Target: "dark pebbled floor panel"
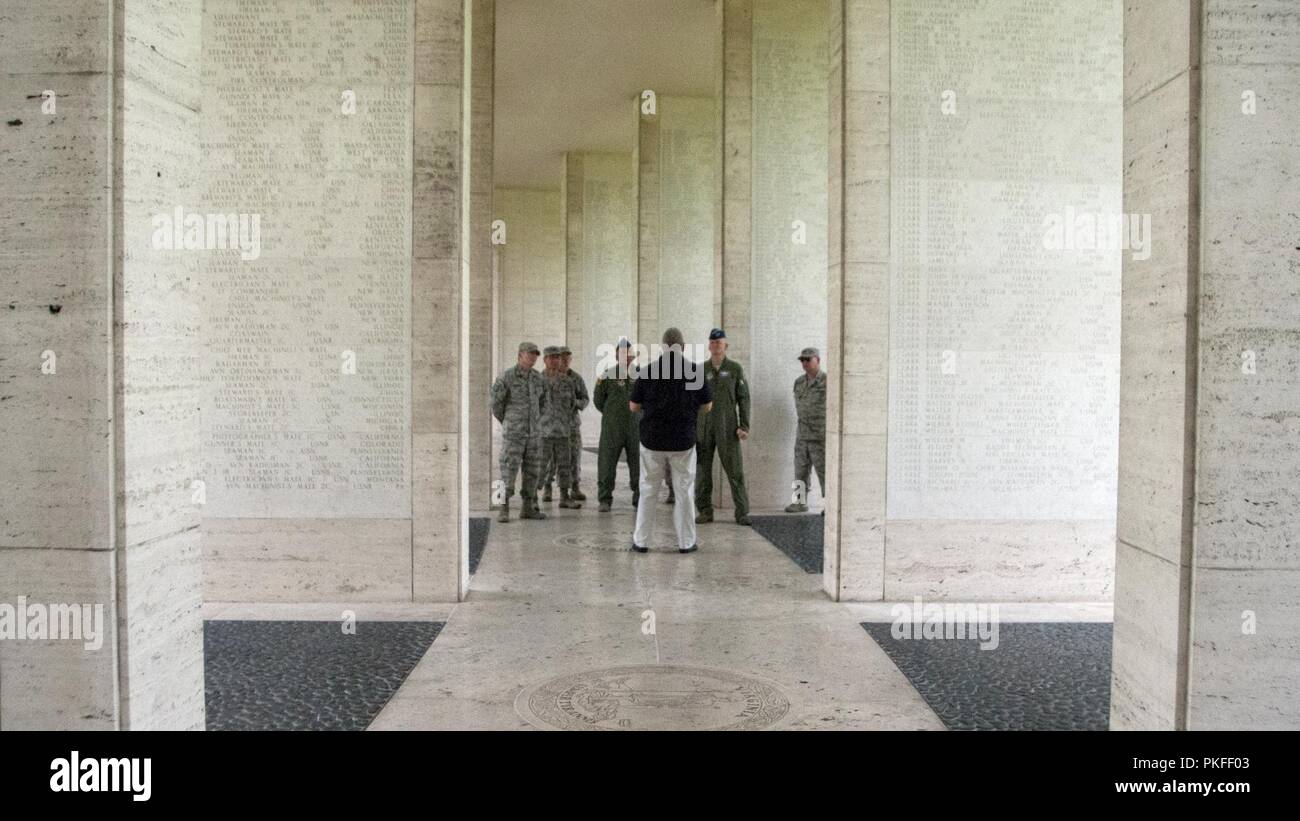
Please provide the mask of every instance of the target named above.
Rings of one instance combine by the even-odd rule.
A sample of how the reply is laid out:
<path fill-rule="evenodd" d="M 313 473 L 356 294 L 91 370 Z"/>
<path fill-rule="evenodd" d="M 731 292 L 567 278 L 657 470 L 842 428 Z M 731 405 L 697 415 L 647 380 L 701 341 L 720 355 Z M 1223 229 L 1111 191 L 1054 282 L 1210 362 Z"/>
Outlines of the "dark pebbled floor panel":
<path fill-rule="evenodd" d="M 752 527 L 791 559 L 807 573 L 818 574 L 823 572 L 823 557 L 824 517 L 817 514 L 801 514 L 797 515 L 784 515 L 750 516 Z"/>
<path fill-rule="evenodd" d="M 364 730 L 397 690 L 443 628 L 443 622 L 357 622 L 355 635 L 344 634 L 341 621 L 206 621 L 204 627 L 206 725 L 208 730 Z"/>
<path fill-rule="evenodd" d="M 893 637 L 891 623 L 862 623 L 863 628 L 880 645 L 950 730 L 1107 730 L 1109 717 L 1112 625 L 1108 623 L 1000 623 L 997 648 L 981 651 L 979 639 L 899 639 Z"/>
<path fill-rule="evenodd" d="M 475 573 L 485 551 L 490 527 L 490 517 L 469 517 L 469 572 L 471 576 Z"/>

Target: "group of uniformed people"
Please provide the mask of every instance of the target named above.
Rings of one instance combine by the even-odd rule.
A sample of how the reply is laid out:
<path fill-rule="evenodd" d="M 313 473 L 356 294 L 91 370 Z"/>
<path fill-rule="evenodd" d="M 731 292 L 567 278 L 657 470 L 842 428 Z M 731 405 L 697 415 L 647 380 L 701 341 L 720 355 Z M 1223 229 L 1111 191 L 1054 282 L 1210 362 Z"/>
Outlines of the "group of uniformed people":
<path fill-rule="evenodd" d="M 491 411 L 503 427 L 500 467 L 504 497 L 498 503 L 498 522 L 509 521 L 510 499 L 515 493 L 515 479 L 522 471 L 520 519 L 545 519 L 537 500 L 552 501 L 552 484 L 558 479 L 561 508 L 577 509 L 586 498 L 580 489 L 581 436 L 580 413 L 592 401 L 602 416 L 598 455 L 597 496 L 601 513 L 611 510 L 618 460 L 626 457 L 634 506 L 639 504 L 639 415 L 628 406 L 637 375 L 634 345 L 624 337 L 616 346 L 616 363 L 599 375 L 591 398 L 581 375 L 570 369 L 571 351 L 567 346 L 548 346 L 543 353 L 531 341 L 519 344 L 516 364 L 499 375 L 491 390 Z M 726 331 L 716 327 L 709 335 L 709 359 L 701 365 L 713 395 L 713 407 L 699 415 L 696 439 L 697 477 L 695 489 L 696 523 L 713 522 L 712 464 L 716 453 L 730 485 L 737 524 L 751 524 L 740 442 L 749 438 L 750 394 L 742 366 L 727 356 Z M 826 375 L 821 369 L 818 349 L 805 347 L 798 356 L 804 371 L 794 382 L 793 395 L 798 422 L 794 456 L 795 476 L 807 490 L 813 469 L 824 494 Z M 785 510 L 791 513 L 807 512 L 806 498 L 799 496 Z M 534 369 L 539 355 L 544 356 L 545 370 Z M 673 503 L 671 483 L 668 503 Z"/>

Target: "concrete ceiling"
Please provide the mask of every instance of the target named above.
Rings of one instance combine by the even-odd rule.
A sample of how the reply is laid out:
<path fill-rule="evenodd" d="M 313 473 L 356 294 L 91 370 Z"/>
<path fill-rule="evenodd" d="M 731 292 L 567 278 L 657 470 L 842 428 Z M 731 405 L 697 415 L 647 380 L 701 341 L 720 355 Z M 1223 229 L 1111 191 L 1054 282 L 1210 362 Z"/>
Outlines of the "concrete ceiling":
<path fill-rule="evenodd" d="M 494 182 L 497 187 L 559 188 L 565 151 L 632 152 L 635 138 L 635 100 L 643 89 L 652 88 L 659 94 L 713 96 L 716 46 L 714 0 L 498 0 L 496 5 Z"/>

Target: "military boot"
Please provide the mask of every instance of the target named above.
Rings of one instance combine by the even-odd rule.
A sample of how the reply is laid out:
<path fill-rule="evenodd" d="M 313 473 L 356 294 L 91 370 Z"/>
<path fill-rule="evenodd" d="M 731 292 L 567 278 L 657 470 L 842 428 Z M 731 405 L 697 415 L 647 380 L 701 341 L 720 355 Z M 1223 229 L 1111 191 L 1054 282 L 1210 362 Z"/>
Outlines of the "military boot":
<path fill-rule="evenodd" d="M 510 520 L 509 513 L 509 501 L 505 499 L 499 506 L 499 510 L 497 520 L 499 522 L 507 522 Z"/>
<path fill-rule="evenodd" d="M 553 497 L 552 493 L 553 489 L 552 484 L 548 483 L 543 486 L 543 491 L 541 499 L 544 502 L 553 502 Z"/>
<path fill-rule="evenodd" d="M 578 484 L 574 482 L 570 495 L 572 499 L 580 502 L 582 501 L 586 501 L 587 497 L 581 492 Z"/>
<path fill-rule="evenodd" d="M 582 506 L 580 502 L 576 501 L 571 498 L 571 493 L 568 488 L 561 487 L 560 492 L 560 501 L 558 507 L 568 509 L 580 509 Z"/>
<path fill-rule="evenodd" d="M 545 519 L 548 517 L 538 509 L 536 500 L 525 499 L 522 504 L 522 508 L 520 516 L 521 519 Z"/>
<path fill-rule="evenodd" d="M 806 504 L 792 503 L 785 508 L 785 513 L 804 513 L 808 512 L 808 508 Z"/>

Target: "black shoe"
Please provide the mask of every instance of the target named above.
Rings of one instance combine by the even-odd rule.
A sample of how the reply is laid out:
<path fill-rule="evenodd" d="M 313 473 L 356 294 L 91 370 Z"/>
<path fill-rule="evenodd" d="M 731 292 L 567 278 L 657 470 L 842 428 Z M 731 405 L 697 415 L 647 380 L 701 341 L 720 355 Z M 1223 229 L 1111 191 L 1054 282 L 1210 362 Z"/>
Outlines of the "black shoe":
<path fill-rule="evenodd" d="M 686 554 L 696 552 L 699 548 L 698 543 L 686 549 L 679 548 L 679 553 Z"/>
<path fill-rule="evenodd" d="M 751 526 L 752 523 L 748 515 L 744 515 L 736 518 L 736 524 L 744 526 Z"/>
<path fill-rule="evenodd" d="M 636 552 L 641 553 L 647 553 L 649 548 L 637 546 L 634 541 L 631 544 L 631 549 Z"/>

